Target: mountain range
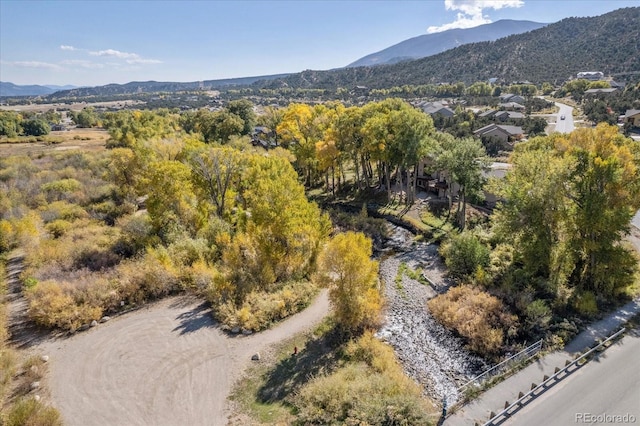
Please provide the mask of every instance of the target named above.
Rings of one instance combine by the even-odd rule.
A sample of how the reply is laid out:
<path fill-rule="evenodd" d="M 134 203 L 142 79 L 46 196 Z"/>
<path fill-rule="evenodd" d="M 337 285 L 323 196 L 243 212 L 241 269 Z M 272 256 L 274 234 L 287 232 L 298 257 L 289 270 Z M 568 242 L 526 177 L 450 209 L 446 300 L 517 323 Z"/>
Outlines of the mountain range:
<path fill-rule="evenodd" d="M 396 63 L 401 61 L 418 59 L 430 56 L 465 44 L 486 41 L 493 41 L 511 35 L 523 33 L 543 27 L 547 24 L 529 21 L 513 20 L 501 20 L 467 29 L 453 29 L 436 33 L 422 35 L 408 39 L 375 53 L 370 54 L 348 65 L 347 67 L 371 66 Z"/>
<path fill-rule="evenodd" d="M 637 79 L 640 74 L 640 6 L 617 10 L 600 16 L 581 18 L 567 18 L 560 21 L 526 33 L 513 35 L 493 41 L 466 44 L 422 59 L 372 67 L 352 67 L 327 71 L 305 71 L 277 79 L 255 83 L 254 88 L 308 88 L 334 90 L 339 87 L 348 88 L 363 86 L 370 88 L 390 88 L 396 86 L 463 82 L 467 84 L 496 78 L 504 82 L 527 81 L 534 83 L 548 82 L 558 84 L 575 77 L 580 71 L 599 71 L 616 79 Z"/>
<path fill-rule="evenodd" d="M 8 82 L 4 82 L 0 81 L 0 96 L 33 96 L 48 95 L 61 90 L 68 90 L 76 88 L 78 86 L 68 85 L 63 86 L 53 85 L 18 85 Z"/>

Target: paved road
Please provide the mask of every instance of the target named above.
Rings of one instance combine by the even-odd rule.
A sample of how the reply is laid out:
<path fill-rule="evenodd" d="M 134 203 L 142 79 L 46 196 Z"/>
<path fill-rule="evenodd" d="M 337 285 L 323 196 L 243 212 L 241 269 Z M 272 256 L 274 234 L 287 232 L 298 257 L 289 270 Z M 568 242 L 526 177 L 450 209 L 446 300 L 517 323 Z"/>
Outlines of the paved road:
<path fill-rule="evenodd" d="M 575 355 L 594 345 L 598 339 L 603 339 L 619 329 L 624 322 L 640 312 L 640 297 L 615 310 L 605 318 L 589 326 L 561 351 L 552 352 L 539 359 L 514 375 L 486 391 L 480 397 L 466 405 L 446 419 L 445 426 L 465 426 L 472 425 L 477 422 L 482 424 L 488 420 L 490 411 L 497 413 L 504 408 L 505 401 L 514 402 L 518 397 L 519 392 L 525 393 L 530 390 L 531 383 L 541 384 L 544 375 L 550 376 L 554 374 L 556 366 L 562 368 L 567 360 L 573 360 Z M 604 385 L 600 387 L 582 388 L 581 398 L 597 398 L 599 394 L 610 392 Z M 571 382 L 577 373 L 576 371 L 553 386 L 560 387 L 566 382 Z M 637 360 L 637 350 L 631 351 L 636 354 L 630 365 L 636 368 L 640 367 Z M 551 389 L 539 397 L 540 400 L 546 399 Z M 516 421 L 520 418 L 520 411 L 514 417 Z M 544 421 L 533 424 L 546 425 Z M 611 393 L 615 392 L 616 388 L 611 388 Z M 577 424 L 573 421 L 564 424 Z M 636 424 L 640 424 L 639 416 Z M 584 369 L 590 364 L 585 364 Z"/>
<path fill-rule="evenodd" d="M 562 133 L 571 133 L 575 128 L 573 118 L 573 108 L 569 105 L 558 103 L 556 101 L 555 105 L 560 109 L 556 115 L 556 120 L 555 131 Z M 560 118 L 564 116 L 564 120 Z"/>
<path fill-rule="evenodd" d="M 504 422 L 503 425 L 532 426 L 544 425 L 549 426 L 563 426 L 573 424 L 621 424 L 625 421 L 610 421 L 615 419 L 598 419 L 594 422 L 587 418 L 588 415 L 598 416 L 604 414 L 612 416 L 627 415 L 628 423 L 640 423 L 640 365 L 637 360 L 640 352 L 640 333 L 636 332 L 626 335 L 621 342 L 612 346 L 599 356 L 545 392 L 518 412 L 515 417 Z"/>

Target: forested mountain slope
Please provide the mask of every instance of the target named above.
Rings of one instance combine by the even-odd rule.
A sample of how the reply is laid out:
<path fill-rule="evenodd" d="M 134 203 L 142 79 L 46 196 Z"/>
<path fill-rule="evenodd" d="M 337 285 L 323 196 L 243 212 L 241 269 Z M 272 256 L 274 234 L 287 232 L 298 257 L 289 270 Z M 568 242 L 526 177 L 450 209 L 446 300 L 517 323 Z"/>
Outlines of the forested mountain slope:
<path fill-rule="evenodd" d="M 281 86 L 331 89 L 361 85 L 373 88 L 383 88 L 408 84 L 412 85 L 460 81 L 470 83 L 495 77 L 508 82 L 526 80 L 536 83 L 564 81 L 582 71 L 602 71 L 605 75 L 622 76 L 632 72 L 640 72 L 640 7 L 620 9 L 601 16 L 585 18 L 569 18 L 528 33 L 510 36 L 496 41 L 467 44 L 439 54 L 418 60 L 374 67 L 361 67 L 327 71 L 306 71 L 278 79 L 255 83 L 263 87 L 276 88 Z"/>

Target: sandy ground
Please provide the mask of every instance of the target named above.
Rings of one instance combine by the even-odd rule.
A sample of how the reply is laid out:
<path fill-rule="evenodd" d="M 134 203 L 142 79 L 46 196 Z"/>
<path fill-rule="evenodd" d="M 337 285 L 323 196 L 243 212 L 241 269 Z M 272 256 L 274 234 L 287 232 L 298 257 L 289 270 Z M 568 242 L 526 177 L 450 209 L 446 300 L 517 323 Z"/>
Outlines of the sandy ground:
<path fill-rule="evenodd" d="M 227 398 L 234 382 L 249 363 L 252 355 L 299 332 L 305 331 L 320 321 L 330 311 L 326 291 L 320 294 L 310 307 L 268 331 L 248 336 L 230 336 L 221 331 L 212 319 L 210 311 L 199 301 L 185 297 L 170 298 L 135 312 L 121 316 L 70 338 L 42 342 L 37 351 L 50 357 L 48 381 L 53 405 L 60 410 L 66 425 L 226 425 L 228 413 Z"/>

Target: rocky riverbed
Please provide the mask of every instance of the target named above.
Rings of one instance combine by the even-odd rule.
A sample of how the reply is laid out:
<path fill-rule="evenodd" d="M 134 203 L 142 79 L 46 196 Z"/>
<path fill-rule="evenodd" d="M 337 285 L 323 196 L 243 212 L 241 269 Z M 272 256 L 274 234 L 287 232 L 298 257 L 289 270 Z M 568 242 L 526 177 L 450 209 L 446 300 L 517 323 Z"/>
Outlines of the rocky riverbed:
<path fill-rule="evenodd" d="M 458 387 L 485 369 L 486 365 L 483 360 L 464 349 L 462 342 L 435 320 L 428 311 L 426 303 L 429 299 L 446 290 L 450 284 L 445 275 L 445 269 L 439 256 L 435 245 L 413 241 L 413 235 L 405 229 L 389 224 L 389 238 L 385 245 L 385 253 L 381 253 L 380 276 L 383 282 L 386 301 L 385 323 L 378 333 L 378 337 L 392 345 L 407 374 L 423 386 L 427 395 L 437 401 L 446 401 L 448 406 L 459 400 Z M 395 281 L 402 262 L 413 270 L 420 268 L 431 285 L 426 285 L 404 274 L 400 282 Z"/>

